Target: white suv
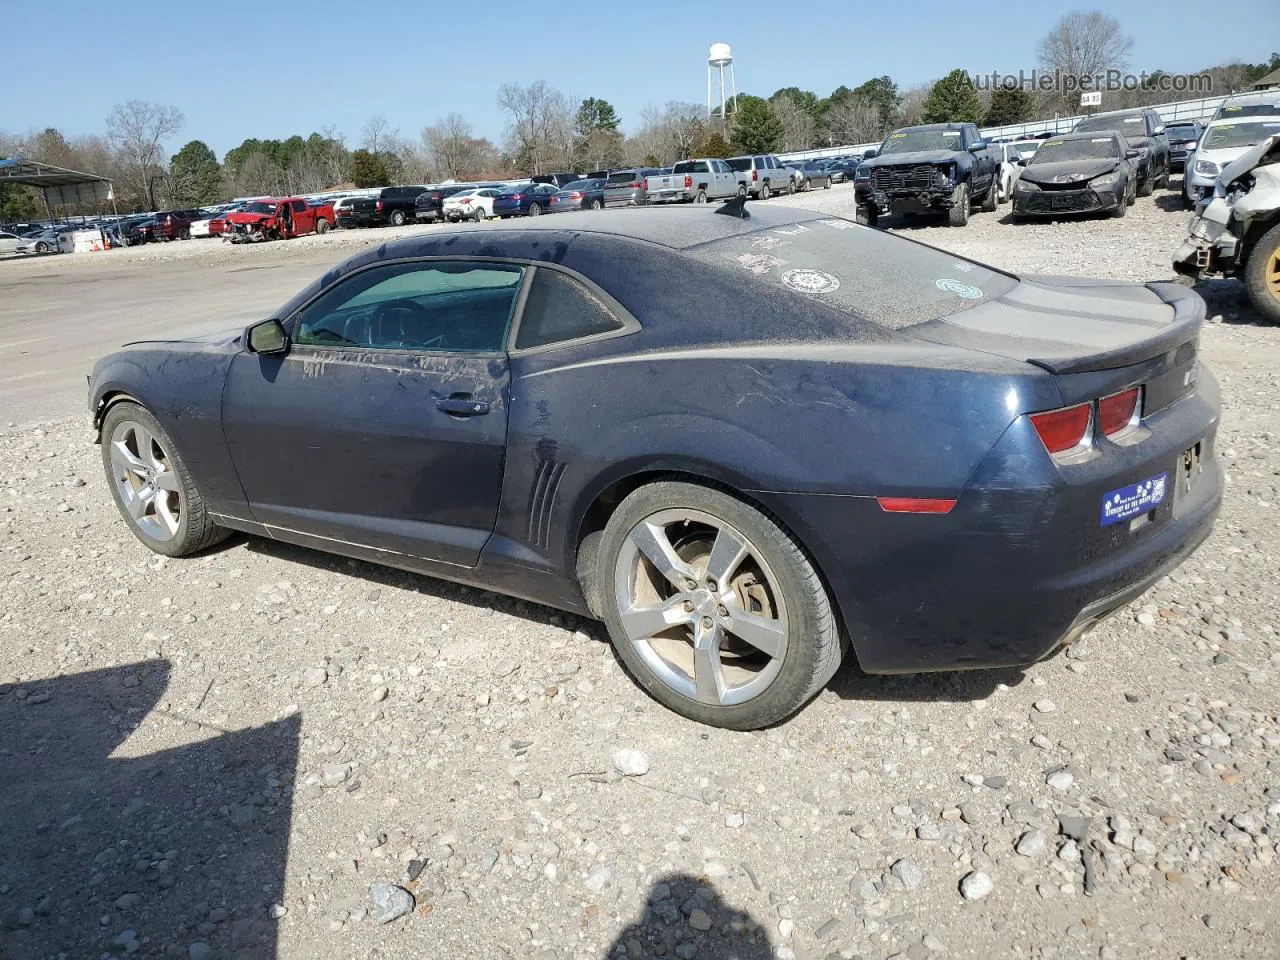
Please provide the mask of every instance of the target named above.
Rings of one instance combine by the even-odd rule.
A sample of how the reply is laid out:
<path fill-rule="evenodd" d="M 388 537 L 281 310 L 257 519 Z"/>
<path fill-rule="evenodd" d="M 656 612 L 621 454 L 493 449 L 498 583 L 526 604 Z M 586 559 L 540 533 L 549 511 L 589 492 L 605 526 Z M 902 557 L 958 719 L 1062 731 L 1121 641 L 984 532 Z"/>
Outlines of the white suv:
<path fill-rule="evenodd" d="M 754 155 L 728 158 L 726 162 L 745 186 L 750 196 L 759 199 L 767 199 L 772 193 L 793 193 L 795 188 L 793 171 L 772 155 Z"/>

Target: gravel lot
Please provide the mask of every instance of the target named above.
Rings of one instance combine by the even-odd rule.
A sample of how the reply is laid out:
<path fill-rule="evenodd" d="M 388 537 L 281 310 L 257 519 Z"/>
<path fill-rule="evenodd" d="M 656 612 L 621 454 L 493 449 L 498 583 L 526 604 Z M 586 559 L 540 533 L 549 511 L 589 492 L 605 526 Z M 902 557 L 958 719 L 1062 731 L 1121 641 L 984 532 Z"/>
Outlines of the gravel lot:
<path fill-rule="evenodd" d="M 1070 651 L 1024 671 L 875 679 L 848 668 L 794 721 L 748 735 L 695 727 L 649 701 L 618 667 L 598 625 L 507 598 L 245 537 L 195 559 L 165 562 L 138 545 L 115 513 L 81 416 L 87 359 L 113 341 L 168 326 L 223 326 L 264 312 L 350 250 L 406 231 L 358 231 L 246 249 L 200 242 L 0 265 L 0 404 L 0 571 L 0 957 L 357 958 L 443 957 L 630 958 L 1259 958 L 1280 956 L 1276 845 L 1280 829 L 1280 598 L 1280 328 L 1260 325 L 1234 283 L 1205 285 L 1212 315 L 1201 348 L 1225 388 L 1221 449 L 1230 481 L 1216 534 L 1189 562 Z M 968 228 L 893 223 L 908 235 L 1015 271 L 1163 279 L 1187 218 L 1172 192 L 1140 200 L 1125 219 L 1011 226 L 1000 214 L 975 214 Z M 852 215 L 852 187 L 775 200 Z"/>

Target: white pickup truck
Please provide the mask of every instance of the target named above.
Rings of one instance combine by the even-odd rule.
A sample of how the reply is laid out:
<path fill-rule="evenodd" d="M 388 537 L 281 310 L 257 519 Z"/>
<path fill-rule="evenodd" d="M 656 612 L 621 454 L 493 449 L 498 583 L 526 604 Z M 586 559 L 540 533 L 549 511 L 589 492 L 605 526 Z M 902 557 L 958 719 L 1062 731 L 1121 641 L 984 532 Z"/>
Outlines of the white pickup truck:
<path fill-rule="evenodd" d="M 668 202 L 686 202 L 703 203 L 713 199 L 737 196 L 745 191 L 745 185 L 741 183 L 739 176 L 721 159 L 705 158 L 682 161 L 675 164 L 670 174 L 646 176 L 645 189 L 649 203 Z"/>

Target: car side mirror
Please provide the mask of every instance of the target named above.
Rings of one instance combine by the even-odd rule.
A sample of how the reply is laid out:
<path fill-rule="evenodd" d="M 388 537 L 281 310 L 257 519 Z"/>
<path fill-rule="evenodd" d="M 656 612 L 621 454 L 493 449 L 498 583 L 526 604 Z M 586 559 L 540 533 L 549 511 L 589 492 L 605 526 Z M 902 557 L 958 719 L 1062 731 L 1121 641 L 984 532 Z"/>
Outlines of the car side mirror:
<path fill-rule="evenodd" d="M 872 148 L 865 153 L 862 159 L 866 160 L 868 159 L 872 159 L 878 156 L 880 151 L 876 148 Z"/>
<path fill-rule="evenodd" d="M 1164 134 L 1166 129 L 1163 125 L 1156 127 L 1153 132 L 1153 136 L 1158 136 Z"/>
<path fill-rule="evenodd" d="M 1134 149 L 1127 149 L 1125 155 L 1127 159 L 1136 159 L 1141 155 L 1139 150 Z"/>
<path fill-rule="evenodd" d="M 283 325 L 279 319 L 272 318 L 252 325 L 247 329 L 244 340 L 247 350 L 251 353 L 263 355 L 276 355 L 286 353 L 289 346 L 289 337 Z"/>
<path fill-rule="evenodd" d="M 980 140 L 970 145 L 969 152 L 976 153 L 986 149 L 988 146 L 988 142 Z"/>

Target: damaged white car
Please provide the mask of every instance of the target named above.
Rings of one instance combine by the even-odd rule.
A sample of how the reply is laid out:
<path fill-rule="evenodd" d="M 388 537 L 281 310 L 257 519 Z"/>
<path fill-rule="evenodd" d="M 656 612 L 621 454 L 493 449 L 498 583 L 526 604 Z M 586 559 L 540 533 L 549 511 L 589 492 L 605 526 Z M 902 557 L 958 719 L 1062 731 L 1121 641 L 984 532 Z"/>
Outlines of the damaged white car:
<path fill-rule="evenodd" d="M 1173 266 L 1178 273 L 1196 278 L 1208 275 L 1236 276 L 1245 283 L 1252 301 L 1262 315 L 1273 322 L 1280 322 L 1280 133 L 1257 144 L 1223 169 L 1214 185 L 1212 199 L 1198 209 L 1189 226 L 1189 236 L 1174 255 Z"/>

